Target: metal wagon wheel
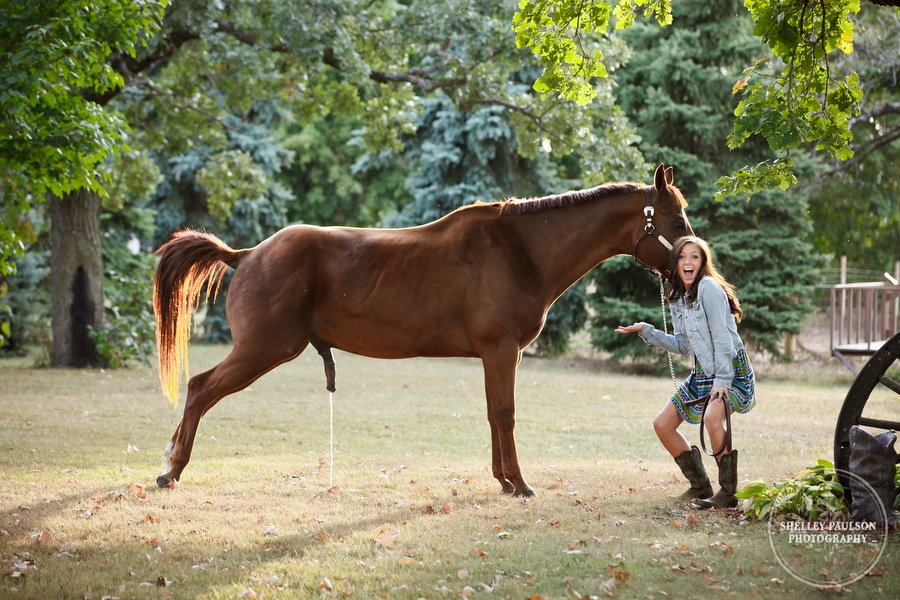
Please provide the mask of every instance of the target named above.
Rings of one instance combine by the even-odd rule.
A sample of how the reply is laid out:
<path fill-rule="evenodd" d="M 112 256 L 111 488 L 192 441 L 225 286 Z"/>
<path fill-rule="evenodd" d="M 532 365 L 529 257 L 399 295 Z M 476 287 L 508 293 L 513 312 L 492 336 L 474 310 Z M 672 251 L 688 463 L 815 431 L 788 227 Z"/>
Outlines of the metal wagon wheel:
<path fill-rule="evenodd" d="M 894 365 L 900 365 L 900 332 L 885 343 L 869 360 L 855 379 L 846 396 L 839 415 L 835 432 L 834 445 L 835 466 L 838 471 L 839 479 L 845 489 L 845 498 L 851 503 L 849 481 L 843 474 L 849 471 L 851 449 L 849 442 L 850 428 L 855 425 L 879 429 L 900 431 L 900 421 L 894 421 L 867 417 L 862 414 L 869 398 L 874 390 L 881 386 L 897 394 L 898 406 L 896 414 L 900 417 L 900 382 L 887 375 L 887 371 Z"/>

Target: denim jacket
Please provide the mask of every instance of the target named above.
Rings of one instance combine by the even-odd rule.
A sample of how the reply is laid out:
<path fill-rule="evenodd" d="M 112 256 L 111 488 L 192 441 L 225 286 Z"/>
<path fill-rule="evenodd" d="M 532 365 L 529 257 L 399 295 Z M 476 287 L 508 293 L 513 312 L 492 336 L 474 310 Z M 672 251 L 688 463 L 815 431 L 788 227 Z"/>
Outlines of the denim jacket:
<path fill-rule="evenodd" d="M 698 282 L 697 297 L 689 309 L 683 298 L 670 305 L 674 334 L 667 334 L 644 322 L 639 334 L 646 343 L 668 351 L 686 355 L 693 353 L 706 375 L 714 378 L 714 387 L 731 388 L 734 372 L 732 361 L 744 347 L 738 334 L 735 318 L 731 312 L 725 291 L 708 275 Z"/>

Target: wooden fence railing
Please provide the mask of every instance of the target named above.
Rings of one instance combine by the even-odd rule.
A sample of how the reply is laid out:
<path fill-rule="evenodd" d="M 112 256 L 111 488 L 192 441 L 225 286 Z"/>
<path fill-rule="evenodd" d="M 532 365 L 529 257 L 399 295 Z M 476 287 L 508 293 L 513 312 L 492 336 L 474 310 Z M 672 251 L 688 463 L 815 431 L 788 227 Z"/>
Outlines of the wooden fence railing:
<path fill-rule="evenodd" d="M 900 286 L 895 279 L 886 277 L 884 282 L 866 283 L 840 284 L 831 287 L 830 313 L 831 317 L 831 352 L 840 359 L 842 355 L 871 355 L 900 330 Z"/>

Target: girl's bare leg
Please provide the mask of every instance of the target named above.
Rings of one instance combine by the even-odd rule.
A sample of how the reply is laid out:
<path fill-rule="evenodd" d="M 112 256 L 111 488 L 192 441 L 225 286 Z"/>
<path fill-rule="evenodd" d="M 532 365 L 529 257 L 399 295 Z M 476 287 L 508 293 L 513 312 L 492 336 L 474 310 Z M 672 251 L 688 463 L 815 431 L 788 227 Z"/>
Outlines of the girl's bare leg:
<path fill-rule="evenodd" d="M 725 434 L 725 430 L 724 423 L 726 406 L 729 411 L 733 411 L 730 403 L 726 405 L 721 398 L 716 398 L 709 402 L 704 420 L 704 424 L 709 435 L 710 445 L 710 451 L 714 451 L 721 447 Z M 724 452 L 716 457 L 717 462 L 720 462 Z"/>
<path fill-rule="evenodd" d="M 674 405 L 671 401 L 667 401 L 662 409 L 653 421 L 654 430 L 663 445 L 673 458 L 691 450 L 691 446 L 686 439 L 678 430 L 683 420 Z"/>

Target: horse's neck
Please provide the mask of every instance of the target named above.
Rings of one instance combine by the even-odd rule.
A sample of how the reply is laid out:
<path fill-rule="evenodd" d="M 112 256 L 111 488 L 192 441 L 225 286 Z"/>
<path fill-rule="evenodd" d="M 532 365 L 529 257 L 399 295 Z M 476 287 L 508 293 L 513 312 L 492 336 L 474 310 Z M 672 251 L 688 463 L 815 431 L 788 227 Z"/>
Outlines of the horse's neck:
<path fill-rule="evenodd" d="M 515 217 L 521 220 L 520 231 L 529 238 L 526 242 L 531 250 L 532 258 L 540 273 L 540 285 L 554 299 L 598 264 L 615 255 L 632 253 L 634 242 L 644 221 L 643 216 L 644 197 L 639 193 L 604 198 L 578 205 L 553 209 Z"/>

